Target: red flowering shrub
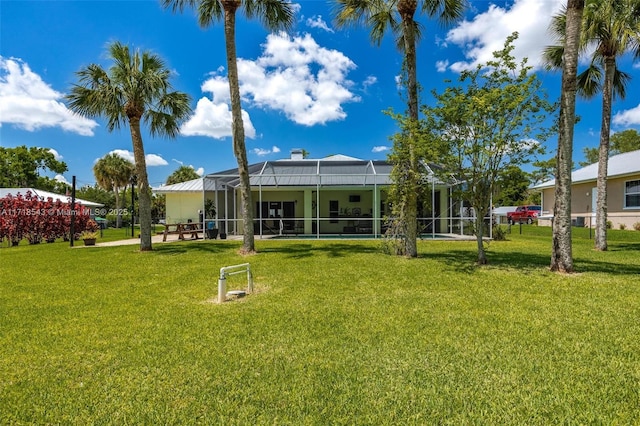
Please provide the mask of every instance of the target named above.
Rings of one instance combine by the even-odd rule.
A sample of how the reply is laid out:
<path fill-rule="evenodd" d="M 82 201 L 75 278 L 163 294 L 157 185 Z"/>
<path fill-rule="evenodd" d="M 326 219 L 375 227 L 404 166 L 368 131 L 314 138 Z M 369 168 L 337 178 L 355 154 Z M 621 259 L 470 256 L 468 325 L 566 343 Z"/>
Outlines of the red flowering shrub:
<path fill-rule="evenodd" d="M 89 217 L 88 210 L 77 204 L 72 211 L 69 205 L 58 200 L 54 202 L 52 198 L 45 200 L 28 191 L 25 196 L 18 193 L 14 196 L 10 195 L 0 200 L 0 242 L 6 239 L 16 246 L 25 237 L 31 245 L 39 243 L 43 240 L 52 241 L 60 237 L 69 238 L 71 219 L 74 216 L 74 238 L 78 239 L 83 231 L 89 229 L 93 231 L 98 229 L 97 223 Z"/>

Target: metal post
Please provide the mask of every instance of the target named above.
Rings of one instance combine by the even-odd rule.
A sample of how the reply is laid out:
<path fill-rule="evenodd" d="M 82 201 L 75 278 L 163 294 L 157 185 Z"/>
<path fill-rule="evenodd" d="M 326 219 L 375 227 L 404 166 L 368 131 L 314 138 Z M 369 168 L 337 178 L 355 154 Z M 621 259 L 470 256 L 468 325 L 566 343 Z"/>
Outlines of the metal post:
<path fill-rule="evenodd" d="M 221 274 L 218 281 L 218 303 L 224 303 L 226 299 L 226 278 L 223 272 Z"/>
<path fill-rule="evenodd" d="M 253 280 L 251 271 L 250 266 L 247 266 L 247 273 L 248 285 L 247 289 L 249 293 L 253 293 Z"/>

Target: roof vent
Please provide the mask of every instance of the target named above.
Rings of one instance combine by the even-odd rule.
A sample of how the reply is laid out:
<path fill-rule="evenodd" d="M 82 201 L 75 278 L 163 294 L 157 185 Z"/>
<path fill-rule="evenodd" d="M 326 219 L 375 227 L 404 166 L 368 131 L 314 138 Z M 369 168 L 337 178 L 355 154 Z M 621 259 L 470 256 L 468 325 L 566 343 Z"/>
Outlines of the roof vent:
<path fill-rule="evenodd" d="M 291 155 L 290 159 L 293 160 L 303 160 L 304 158 L 304 154 L 302 149 L 295 148 L 297 149 L 291 149 Z"/>

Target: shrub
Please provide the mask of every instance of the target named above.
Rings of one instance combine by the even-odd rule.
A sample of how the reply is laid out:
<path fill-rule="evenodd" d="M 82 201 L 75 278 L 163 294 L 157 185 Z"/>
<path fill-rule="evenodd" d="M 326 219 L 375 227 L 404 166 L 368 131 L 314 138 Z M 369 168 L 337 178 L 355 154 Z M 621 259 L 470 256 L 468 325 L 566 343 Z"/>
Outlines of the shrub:
<path fill-rule="evenodd" d="M 640 222 L 637 222 L 633 224 L 633 226 L 634 230 L 639 231 L 640 231 Z"/>
<path fill-rule="evenodd" d="M 612 229 L 613 225 L 612 221 L 608 220 L 606 223 L 606 228 L 608 229 Z"/>
<path fill-rule="evenodd" d="M 626 229 L 626 225 L 623 223 L 622 222 L 619 226 L 620 231 L 621 230 L 625 230 Z"/>
<path fill-rule="evenodd" d="M 492 235 L 494 240 L 497 241 L 502 241 L 506 240 L 506 236 L 507 232 L 502 226 L 495 224 L 494 223 Z"/>

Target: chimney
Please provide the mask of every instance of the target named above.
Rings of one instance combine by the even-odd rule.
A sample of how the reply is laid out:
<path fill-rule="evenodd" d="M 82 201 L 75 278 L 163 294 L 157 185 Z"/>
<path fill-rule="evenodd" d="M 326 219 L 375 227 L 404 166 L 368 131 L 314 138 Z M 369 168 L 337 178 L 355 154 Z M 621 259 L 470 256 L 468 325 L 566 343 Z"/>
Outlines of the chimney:
<path fill-rule="evenodd" d="M 302 160 L 304 159 L 303 150 L 298 148 L 296 148 L 291 150 L 291 155 L 290 159 L 293 160 Z"/>

